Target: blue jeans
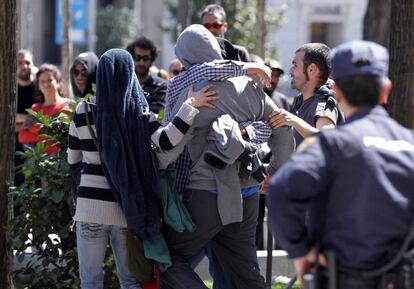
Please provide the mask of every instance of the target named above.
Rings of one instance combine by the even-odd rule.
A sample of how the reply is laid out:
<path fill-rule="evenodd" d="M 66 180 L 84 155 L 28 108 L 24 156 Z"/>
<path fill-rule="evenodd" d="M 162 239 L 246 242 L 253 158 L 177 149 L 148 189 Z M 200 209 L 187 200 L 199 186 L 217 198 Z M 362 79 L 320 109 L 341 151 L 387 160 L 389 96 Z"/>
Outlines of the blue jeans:
<path fill-rule="evenodd" d="M 111 225 L 104 225 L 93 223 L 77 222 L 77 241 L 79 265 L 81 284 L 81 289 L 102 289 L 104 277 L 103 265 L 108 241 L 110 242 L 114 255 L 119 281 L 122 289 L 141 289 L 140 285 L 130 272 L 128 268 L 127 252 L 126 247 L 127 233 L 127 229 Z"/>

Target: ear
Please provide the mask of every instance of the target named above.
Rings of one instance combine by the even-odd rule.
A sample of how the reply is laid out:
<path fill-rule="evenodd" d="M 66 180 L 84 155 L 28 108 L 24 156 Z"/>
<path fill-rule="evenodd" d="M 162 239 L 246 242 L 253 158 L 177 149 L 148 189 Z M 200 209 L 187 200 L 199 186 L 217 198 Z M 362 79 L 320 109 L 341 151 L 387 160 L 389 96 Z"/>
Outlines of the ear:
<path fill-rule="evenodd" d="M 381 94 L 379 100 L 379 104 L 382 105 L 386 104 L 388 101 L 388 97 L 391 91 L 392 87 L 392 82 L 387 78 L 381 90 Z"/>
<path fill-rule="evenodd" d="M 227 32 L 228 28 L 228 23 L 226 22 L 224 22 L 223 27 L 224 32 Z"/>
<path fill-rule="evenodd" d="M 319 70 L 318 66 L 314 63 L 312 63 L 307 67 L 307 71 L 309 75 L 318 76 L 319 74 Z"/>

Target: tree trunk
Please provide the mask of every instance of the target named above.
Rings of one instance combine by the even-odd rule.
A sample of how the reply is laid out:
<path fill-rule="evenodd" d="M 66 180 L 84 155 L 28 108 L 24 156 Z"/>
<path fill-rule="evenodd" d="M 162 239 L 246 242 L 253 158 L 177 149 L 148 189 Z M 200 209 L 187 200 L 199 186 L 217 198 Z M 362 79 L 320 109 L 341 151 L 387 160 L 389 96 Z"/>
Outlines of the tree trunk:
<path fill-rule="evenodd" d="M 265 49 L 266 30 L 265 11 L 266 1 L 264 0 L 257 0 L 256 19 L 256 54 L 264 59 Z"/>
<path fill-rule="evenodd" d="M 414 0 L 393 0 L 391 7 L 390 49 L 390 78 L 393 82 L 393 89 L 389 101 L 389 111 L 392 116 L 404 126 L 414 129 L 414 40 Z"/>
<path fill-rule="evenodd" d="M 70 14 L 71 0 L 63 0 L 62 10 L 63 20 L 63 39 L 61 51 L 62 55 L 62 73 L 64 84 L 64 90 L 66 95 L 70 95 L 69 89 L 70 85 L 70 71 L 72 52 L 72 46 L 70 34 L 71 22 Z"/>
<path fill-rule="evenodd" d="M 178 4 L 177 25 L 177 35 L 178 35 L 190 24 L 189 21 L 189 17 L 190 5 L 188 0 L 179 0 Z"/>
<path fill-rule="evenodd" d="M 17 98 L 16 71 L 16 34 L 17 12 L 15 0 L 4 0 L 0 2 L 0 68 L 0 129 L 1 133 L 0 138 L 0 288 L 5 289 L 13 288 L 12 280 L 10 272 L 12 267 L 12 259 L 11 251 L 6 244 L 10 236 L 10 232 L 6 230 L 6 225 L 11 217 L 12 213 L 12 200 L 9 196 L 9 187 L 13 182 L 14 159 L 15 123 L 15 118 Z"/>
<path fill-rule="evenodd" d="M 369 0 L 367 8 L 364 19 L 363 37 L 364 39 L 376 42 L 386 47 L 390 46 L 389 45 L 390 29 L 390 16 L 391 0 L 380 0 L 382 1 L 374 0 Z"/>

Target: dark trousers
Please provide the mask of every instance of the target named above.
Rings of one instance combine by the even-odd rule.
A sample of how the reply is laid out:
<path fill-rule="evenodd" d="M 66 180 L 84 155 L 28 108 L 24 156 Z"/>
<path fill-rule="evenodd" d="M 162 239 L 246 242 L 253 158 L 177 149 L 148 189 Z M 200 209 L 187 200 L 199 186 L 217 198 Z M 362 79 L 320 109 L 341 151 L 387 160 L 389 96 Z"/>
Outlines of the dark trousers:
<path fill-rule="evenodd" d="M 229 288 L 246 289 L 256 289 L 268 288 L 260 274 L 257 259 L 255 241 L 255 233 L 257 222 L 258 194 L 243 199 L 243 222 L 223 226 L 217 209 L 217 196 L 207 191 L 201 190 L 187 190 L 183 196 L 183 201 L 197 227 L 194 232 L 184 232 L 180 233 L 170 230 L 165 234 L 173 262 L 173 266 L 163 273 L 161 280 L 174 289 L 190 289 L 207 288 L 187 261 L 201 250 L 209 243 L 224 271 Z"/>

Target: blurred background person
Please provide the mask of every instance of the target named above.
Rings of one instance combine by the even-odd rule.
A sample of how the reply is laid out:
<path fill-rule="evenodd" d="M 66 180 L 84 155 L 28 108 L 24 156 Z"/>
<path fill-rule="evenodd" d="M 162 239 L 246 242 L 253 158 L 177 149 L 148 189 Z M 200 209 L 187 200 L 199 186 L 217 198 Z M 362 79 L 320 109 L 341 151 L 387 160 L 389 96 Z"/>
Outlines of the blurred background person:
<path fill-rule="evenodd" d="M 36 76 L 36 87 L 38 90 L 39 98 L 42 100 L 32 105 L 31 109 L 36 112 L 41 112 L 45 115 L 52 116 L 68 108 L 68 99 L 63 94 L 63 88 L 61 72 L 55 65 L 49 64 L 42 64 Z M 44 138 L 39 136 L 39 132 L 42 127 L 38 122 L 37 118 L 29 115 L 19 130 L 18 141 L 24 144 L 32 144 L 44 140 Z M 58 150 L 59 146 L 55 145 L 51 145 L 46 148 L 46 153 L 50 154 Z"/>
<path fill-rule="evenodd" d="M 169 77 L 171 78 L 175 76 L 180 73 L 183 69 L 183 67 L 182 63 L 176 58 L 170 62 L 169 69 Z"/>
<path fill-rule="evenodd" d="M 15 148 L 15 152 L 19 151 L 23 151 L 23 146 L 18 140 L 18 131 L 28 116 L 26 109 L 29 109 L 36 102 L 35 93 L 35 76 L 37 69 L 34 65 L 34 59 L 32 51 L 22 49 L 17 52 L 17 63 L 16 72 L 18 88 L 17 89 L 17 106 L 15 122 L 16 135 Z M 24 181 L 24 176 L 22 173 L 18 173 L 19 168 L 17 168 L 25 162 L 20 156 L 15 155 L 15 169 L 16 171 L 14 181 L 14 185 L 17 186 L 21 185 Z"/>
<path fill-rule="evenodd" d="M 153 64 L 159 54 L 159 50 L 156 46 L 153 41 L 143 36 L 142 36 L 127 46 L 126 50 L 130 53 L 134 60 L 135 70 L 139 82 L 146 95 L 150 110 L 155 113 L 158 113 L 165 108 L 165 100 L 167 85 L 167 81 L 151 73 L 150 68 Z"/>
<path fill-rule="evenodd" d="M 74 60 L 73 64 L 70 70 L 70 78 L 73 94 L 76 97 L 84 97 L 89 94 L 94 95 L 94 86 L 96 83 L 96 70 L 98 62 L 98 58 L 95 53 L 91 52 L 83 52 L 78 55 Z"/>
<path fill-rule="evenodd" d="M 271 80 L 270 87 L 266 87 L 264 88 L 265 92 L 269 95 L 279 108 L 282 108 L 288 111 L 290 110 L 290 107 L 287 96 L 277 90 L 278 85 L 280 80 L 280 78 L 284 73 L 283 67 L 282 67 L 281 63 L 276 60 L 270 58 L 265 60 L 265 65 L 266 65 L 271 68 L 272 72 L 271 76 Z"/>
<path fill-rule="evenodd" d="M 167 71 L 161 68 L 159 68 L 154 65 L 153 64 L 150 68 L 150 73 L 153 75 L 155 75 L 160 78 L 167 81 L 170 79 L 169 74 Z"/>
<path fill-rule="evenodd" d="M 217 4 L 210 4 L 205 7 L 201 13 L 201 17 L 202 25 L 208 29 L 215 37 L 225 38 L 225 34 L 228 29 L 228 24 L 226 21 L 226 13 L 223 7 Z M 248 50 L 244 47 L 233 43 L 234 47 L 238 52 L 241 61 L 245 62 L 249 62 L 250 58 Z"/>

